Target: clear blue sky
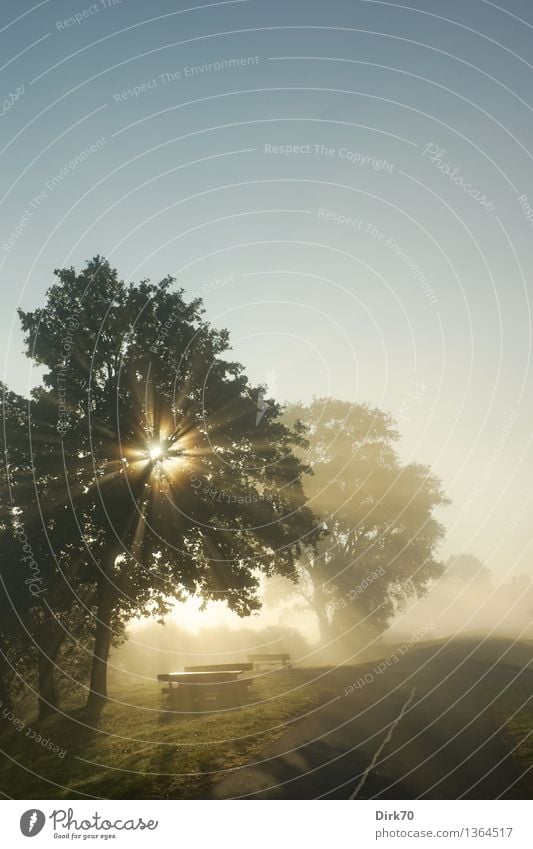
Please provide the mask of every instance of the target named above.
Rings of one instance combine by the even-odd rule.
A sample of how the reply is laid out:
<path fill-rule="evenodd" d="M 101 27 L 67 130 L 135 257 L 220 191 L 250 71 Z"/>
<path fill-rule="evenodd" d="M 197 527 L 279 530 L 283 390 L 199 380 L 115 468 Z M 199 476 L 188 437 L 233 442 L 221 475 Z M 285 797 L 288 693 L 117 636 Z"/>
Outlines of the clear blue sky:
<path fill-rule="evenodd" d="M 2 106 L 0 121 L 2 236 L 0 250 L 5 380 L 22 393 L 38 378 L 23 355 L 15 308 L 41 304 L 55 267 L 79 265 L 96 253 L 106 255 L 126 280 L 174 274 L 191 295 L 203 294 L 209 319 L 231 330 L 235 351 L 255 381 L 267 381 L 279 400 L 305 399 L 326 394 L 379 405 L 399 417 L 404 457 L 433 465 L 455 503 L 442 515 L 450 531 L 445 553 L 469 548 L 501 572 L 533 574 L 530 540 L 533 511 L 532 451 L 531 310 L 532 227 L 526 203 L 533 205 L 533 49 L 533 9 L 527 1 L 419 0 L 417 5 L 356 0 L 243 0 L 239 2 L 77 2 L 4 0 L 0 15 Z"/>

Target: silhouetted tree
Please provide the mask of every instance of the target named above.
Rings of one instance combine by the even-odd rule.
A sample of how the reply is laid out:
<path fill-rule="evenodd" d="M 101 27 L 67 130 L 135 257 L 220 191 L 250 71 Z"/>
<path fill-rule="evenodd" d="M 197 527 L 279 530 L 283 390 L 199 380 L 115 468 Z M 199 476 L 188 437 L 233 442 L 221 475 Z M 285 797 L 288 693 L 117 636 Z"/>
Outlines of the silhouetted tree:
<path fill-rule="evenodd" d="M 96 603 L 95 640 L 88 709 L 95 712 L 107 697 L 106 672 L 114 620 L 124 622 L 133 615 L 164 615 L 171 600 L 194 594 L 223 600 L 242 616 L 258 608 L 259 573 L 291 575 L 305 545 L 312 548 L 321 534 L 307 505 L 301 481 L 307 467 L 295 456 L 293 448 L 304 444 L 298 432 L 279 422 L 280 408 L 273 402 L 260 401 L 260 387 L 251 387 L 241 365 L 224 358 L 229 346 L 227 332 L 214 330 L 202 317 L 201 301 L 186 302 L 170 276 L 159 283 L 124 284 L 105 260 L 96 256 L 79 275 L 72 268 L 55 271 L 58 281 L 49 289 L 44 308 L 20 313 L 28 355 L 45 368 L 44 387 L 33 394 L 36 405 L 56 405 L 57 433 L 55 448 L 36 471 L 45 506 L 47 491 L 63 502 L 68 539 L 57 542 L 63 555 L 73 546 L 71 560 L 89 570 Z"/>

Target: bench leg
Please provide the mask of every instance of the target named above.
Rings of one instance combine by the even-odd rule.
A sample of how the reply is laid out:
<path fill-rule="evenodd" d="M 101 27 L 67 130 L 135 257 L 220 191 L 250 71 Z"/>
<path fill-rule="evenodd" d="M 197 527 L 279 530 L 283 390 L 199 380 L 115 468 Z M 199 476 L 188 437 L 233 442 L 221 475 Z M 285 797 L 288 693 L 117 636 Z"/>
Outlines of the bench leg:
<path fill-rule="evenodd" d="M 183 712 L 195 712 L 195 694 L 194 687 L 181 684 L 178 689 L 175 700 L 176 707 Z"/>
<path fill-rule="evenodd" d="M 216 699 L 217 706 L 224 708 L 230 708 L 235 706 L 235 689 L 234 685 L 230 685 L 224 684 L 219 687 Z"/>
<path fill-rule="evenodd" d="M 223 708 L 239 707 L 242 706 L 244 694 L 246 689 L 245 685 L 239 681 L 222 684 L 219 689 L 217 697 L 217 705 Z"/>

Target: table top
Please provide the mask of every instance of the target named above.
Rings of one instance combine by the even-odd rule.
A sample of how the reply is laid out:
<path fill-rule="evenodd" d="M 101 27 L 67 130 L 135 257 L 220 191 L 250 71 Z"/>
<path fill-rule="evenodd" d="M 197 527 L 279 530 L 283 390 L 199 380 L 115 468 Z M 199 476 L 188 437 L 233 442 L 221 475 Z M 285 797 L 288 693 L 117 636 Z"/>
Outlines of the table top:
<path fill-rule="evenodd" d="M 241 675 L 243 670 L 239 669 L 229 670 L 211 672 L 184 672 L 182 671 L 158 674 L 157 679 L 163 682 L 191 683 L 221 683 L 235 680 Z"/>
<path fill-rule="evenodd" d="M 243 671 L 253 671 L 253 663 L 249 662 L 239 661 L 234 661 L 230 662 L 230 663 L 216 664 L 194 665 L 184 666 L 184 672 L 209 672 L 232 671 L 242 670 Z"/>

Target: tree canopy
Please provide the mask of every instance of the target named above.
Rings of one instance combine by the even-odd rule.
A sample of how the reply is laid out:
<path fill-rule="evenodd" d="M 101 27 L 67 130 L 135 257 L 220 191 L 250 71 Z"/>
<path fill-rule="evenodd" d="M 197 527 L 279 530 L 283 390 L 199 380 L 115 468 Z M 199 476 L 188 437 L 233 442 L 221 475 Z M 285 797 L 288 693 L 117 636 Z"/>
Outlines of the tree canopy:
<path fill-rule="evenodd" d="M 448 503 L 439 480 L 425 466 L 417 464 L 402 465 L 395 448 L 399 435 L 391 417 L 380 410 L 324 397 L 308 405 L 291 405 L 285 413 L 285 420 L 290 423 L 299 420 L 305 425 L 308 446 L 301 455 L 313 470 L 313 476 L 305 479 L 305 489 L 311 507 L 322 520 L 328 533 L 320 543 L 318 552 L 301 561 L 304 577 L 311 586 L 313 602 L 326 639 L 345 642 L 347 653 L 362 641 L 382 632 L 395 613 L 408 598 L 423 594 L 431 581 L 441 573 L 443 567 L 435 558 L 435 552 L 444 535 L 444 529 L 434 515 L 436 509 Z"/>
<path fill-rule="evenodd" d="M 91 690 L 95 701 L 106 695 L 105 672 L 114 621 L 141 614 L 164 614 L 171 600 L 192 594 L 225 600 L 232 609 L 244 616 L 259 607 L 259 575 L 277 572 L 291 576 L 304 548 L 313 548 L 322 533 L 307 503 L 302 483 L 307 467 L 293 450 L 304 446 L 300 431 L 280 422 L 281 407 L 263 399 L 263 388 L 251 385 L 241 364 L 228 359 L 229 339 L 226 330 L 215 330 L 204 318 L 200 300 L 187 301 L 171 276 L 159 282 L 123 283 L 106 260 L 95 256 L 78 275 L 73 268 L 56 270 L 57 282 L 48 289 L 45 306 L 20 314 L 28 356 L 45 368 L 42 387 L 34 391 L 30 411 L 29 437 L 34 485 L 33 503 L 53 537 L 53 557 L 70 560 L 64 578 L 79 574 L 96 595 L 96 638 Z M 256 416 L 260 396 L 262 417 Z"/>

